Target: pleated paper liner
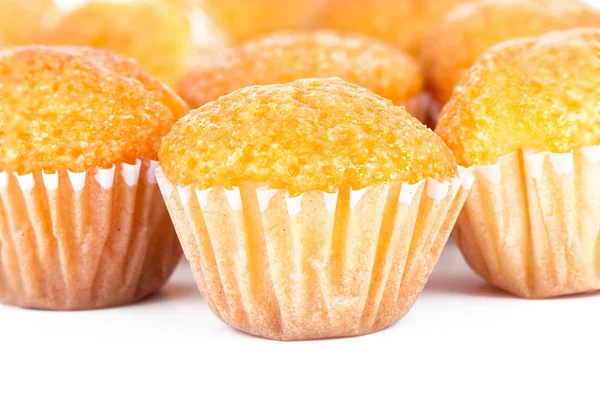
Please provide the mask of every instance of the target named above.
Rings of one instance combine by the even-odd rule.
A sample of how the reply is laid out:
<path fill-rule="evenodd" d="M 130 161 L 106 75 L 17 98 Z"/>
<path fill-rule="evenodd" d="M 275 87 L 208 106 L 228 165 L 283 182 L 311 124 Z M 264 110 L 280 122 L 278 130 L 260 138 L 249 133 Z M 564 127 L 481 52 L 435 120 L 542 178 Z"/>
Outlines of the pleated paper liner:
<path fill-rule="evenodd" d="M 472 268 L 484 278 L 496 286 L 521 297 L 540 298 L 587 292 L 600 289 L 600 146 L 593 146 L 569 153 L 527 152 L 517 152 L 504 156 L 497 164 L 470 168 L 477 179 L 458 221 L 455 239 Z"/>
<path fill-rule="evenodd" d="M 380 330 L 393 324 L 408 312 L 422 290 L 438 258 L 465 200 L 472 178 L 466 171 L 463 178 L 444 183 L 429 179 L 413 185 L 403 183 L 376 185 L 357 191 L 344 188 L 333 194 L 313 191 L 291 199 L 285 190 L 277 190 L 251 183 L 229 190 L 219 187 L 199 191 L 189 187 L 174 187 L 158 168 L 157 173 L 158 181 L 179 237 L 201 292 L 213 312 L 225 323 L 251 334 L 279 340 L 298 340 L 362 335 Z"/>
<path fill-rule="evenodd" d="M 158 290 L 169 277 L 181 255 L 180 246 L 156 182 L 154 172 L 158 164 L 154 161 L 137 161 L 136 165 L 120 164 L 110 169 L 92 169 L 78 174 L 64 169 L 52 174 L 38 172 L 22 176 L 7 172 L 0 172 L 0 298 L 3 302 L 29 308 L 61 310 L 92 309 L 126 304 L 140 299 Z"/>

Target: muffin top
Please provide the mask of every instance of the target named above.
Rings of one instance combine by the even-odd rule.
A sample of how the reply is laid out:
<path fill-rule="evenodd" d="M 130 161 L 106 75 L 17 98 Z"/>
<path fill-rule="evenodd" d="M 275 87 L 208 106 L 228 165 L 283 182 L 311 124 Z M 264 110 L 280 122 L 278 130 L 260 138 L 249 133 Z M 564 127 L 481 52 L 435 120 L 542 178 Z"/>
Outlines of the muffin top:
<path fill-rule="evenodd" d="M 427 78 L 429 89 L 441 103 L 445 103 L 452 93 L 452 89 L 467 70 L 485 51 L 494 45 L 510 39 L 536 36 L 555 30 L 565 30 L 580 27 L 600 27 L 600 12 L 582 0 L 485 0 L 477 3 L 467 4 L 452 10 L 427 37 L 424 42 L 422 59 Z"/>
<path fill-rule="evenodd" d="M 21 174 L 42 170 L 53 172 L 64 167 L 77 173 L 93 167 L 109 167 L 118 162 L 132 163 L 137 158 L 156 159 L 158 146 L 163 135 L 167 133 L 184 109 L 184 105 L 175 106 L 177 97 L 148 76 L 140 81 L 141 69 L 136 70 L 130 60 L 120 60 L 115 56 L 91 56 L 104 53 L 93 50 L 63 47 L 26 46 L 0 51 L 0 122 L 0 170 L 11 170 Z"/>
<path fill-rule="evenodd" d="M 547 34 L 538 38 L 519 39 L 496 46 L 473 66 L 456 88 L 453 96 L 443 109 L 436 131 L 453 151 L 459 163 L 465 166 L 495 164 L 500 156 L 522 149 L 563 153 L 585 146 L 600 144 L 600 37 L 600 29 L 587 28 Z"/>
<path fill-rule="evenodd" d="M 287 0 L 283 1 L 263 0 L 239 0 L 235 1 L 225 0 L 190 0 L 200 3 L 206 13 L 210 15 L 219 27 L 228 32 L 233 43 L 240 43 L 260 35 L 279 30 L 300 29 L 308 27 L 311 23 L 317 12 L 327 0 Z"/>
<path fill-rule="evenodd" d="M 271 34 L 232 49 L 211 62 L 199 67 L 188 74 L 181 83 L 180 94 L 194 109 L 223 95 L 245 86 L 286 83 L 305 78 L 318 78 L 339 77 L 347 81 L 361 85 L 395 102 L 399 102 L 419 93 L 423 86 L 423 79 L 418 63 L 399 49 L 365 37 L 346 36 L 332 32 L 292 32 Z"/>
<path fill-rule="evenodd" d="M 456 176 L 457 168 L 453 155 L 441 139 L 411 116 L 402 108 L 364 88 L 337 78 L 323 79 L 307 79 L 285 84 L 247 87 L 226 95 L 191 112 L 177 123 L 161 145 L 159 156 L 165 175 L 178 186 L 195 185 L 199 190 L 216 186 L 233 187 L 245 181 L 267 183 L 273 188 L 285 188 L 293 195 L 313 190 L 332 192 L 342 185 L 358 189 L 374 184 L 400 181 L 413 183 L 427 177 L 443 180 Z"/>
<path fill-rule="evenodd" d="M 318 26 L 325 28 L 331 28 L 341 31 L 359 33 L 378 38 L 398 46 L 416 56 L 420 53 L 421 42 L 425 33 L 429 31 L 444 14 L 454 7 L 465 2 L 478 0 L 329 0 L 318 20 Z"/>
<path fill-rule="evenodd" d="M 151 74 L 170 85 L 175 85 L 189 66 L 193 49 L 193 42 L 190 22 L 186 14 L 180 7 L 163 0 L 140 0 L 125 2 L 117 2 L 109 0 L 90 0 L 60 16 L 41 39 L 45 44 L 56 45 L 77 45 L 108 49 L 122 55 L 135 58 Z"/>
<path fill-rule="evenodd" d="M 85 56 L 98 60 L 106 67 L 123 76 L 139 80 L 147 90 L 155 93 L 158 97 L 160 102 L 170 108 L 174 116 L 179 119 L 185 115 L 189 110 L 187 104 L 171 89 L 165 84 L 147 73 L 137 61 L 131 58 L 121 56 L 107 50 L 88 47 L 73 47 L 68 48 L 74 52 L 78 52 Z"/>

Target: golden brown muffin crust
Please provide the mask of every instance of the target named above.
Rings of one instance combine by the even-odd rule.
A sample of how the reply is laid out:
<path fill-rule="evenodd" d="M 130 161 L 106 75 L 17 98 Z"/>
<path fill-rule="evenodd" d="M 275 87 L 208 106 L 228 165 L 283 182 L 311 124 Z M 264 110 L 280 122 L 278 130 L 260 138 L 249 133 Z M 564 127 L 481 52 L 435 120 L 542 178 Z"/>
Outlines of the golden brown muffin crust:
<path fill-rule="evenodd" d="M 456 176 L 457 170 L 454 158 L 441 139 L 401 108 L 365 89 L 337 78 L 325 79 L 306 79 L 287 84 L 248 87 L 234 92 L 191 112 L 176 124 L 161 146 L 159 157 L 166 176 L 179 186 L 192 185 L 202 189 L 217 186 L 232 187 L 246 181 L 268 183 L 274 188 L 285 188 L 293 194 L 314 190 L 331 192 L 344 185 L 359 189 L 375 184 L 397 181 L 416 182 L 426 177 L 444 180 Z"/>
<path fill-rule="evenodd" d="M 114 64 L 107 66 L 102 60 L 91 57 L 89 52 L 70 48 L 27 46 L 0 51 L 0 118 L 0 170 L 11 170 L 23 174 L 39 170 L 50 172 L 65 167 L 72 171 L 80 172 L 92 167 L 107 167 L 120 162 L 134 162 L 136 158 L 155 159 L 160 141 L 177 119 L 167 104 L 162 103 L 164 96 L 160 91 L 147 89 L 142 82 L 116 72 Z"/>
<path fill-rule="evenodd" d="M 180 85 L 180 93 L 193 109 L 226 94 L 245 86 L 285 83 L 304 78 L 319 78 L 338 77 L 367 88 L 384 97 L 398 103 L 417 95 L 423 87 L 423 78 L 419 66 L 416 61 L 402 51 L 386 44 L 364 37 L 343 35 L 332 32 L 291 32 L 272 34 L 247 43 L 231 50 L 207 64 L 199 67 L 189 73 Z"/>
<path fill-rule="evenodd" d="M 476 0 L 330 0 L 318 20 L 318 25 L 323 28 L 330 28 L 345 32 L 358 33 L 378 38 L 400 47 L 415 56 L 419 55 L 421 48 L 421 42 L 424 36 L 436 23 L 443 15 L 457 5 Z"/>
<path fill-rule="evenodd" d="M 160 102 L 168 106 L 171 110 L 177 119 L 183 117 L 189 110 L 187 104 L 168 86 L 146 72 L 138 62 L 134 59 L 118 55 L 107 50 L 88 47 L 72 47 L 72 50 L 82 53 L 103 63 L 104 66 L 123 76 L 139 80 L 143 84 L 146 89 L 155 93 L 160 98 Z"/>
<path fill-rule="evenodd" d="M 600 37 L 600 29 L 588 28 L 562 32 L 554 32 L 540 37 L 510 41 L 493 48 L 474 65 L 456 88 L 453 96 L 443 109 L 436 131 L 453 151 L 459 163 L 465 166 L 495 164 L 500 156 L 522 149 L 563 153 L 585 146 L 600 144 Z"/>
<path fill-rule="evenodd" d="M 565 30 L 580 27 L 600 27 L 600 12 L 585 2 L 577 0 L 486 0 L 475 3 L 466 4 L 451 11 L 427 37 L 424 41 L 422 63 L 425 71 L 428 88 L 435 96 L 439 102 L 444 103 L 449 99 L 453 88 L 458 82 L 460 78 L 476 60 L 480 56 L 488 49 L 494 45 L 510 39 L 535 36 L 555 30 Z"/>

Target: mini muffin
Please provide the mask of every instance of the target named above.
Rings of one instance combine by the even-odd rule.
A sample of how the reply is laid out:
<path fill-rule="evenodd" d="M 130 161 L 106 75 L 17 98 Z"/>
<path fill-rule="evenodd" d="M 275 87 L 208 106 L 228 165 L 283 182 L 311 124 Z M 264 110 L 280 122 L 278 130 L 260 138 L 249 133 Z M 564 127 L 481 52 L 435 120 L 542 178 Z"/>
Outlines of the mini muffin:
<path fill-rule="evenodd" d="M 494 48 L 475 64 L 454 91 L 454 95 L 443 109 L 437 131 L 453 151 L 459 163 L 472 169 L 477 179 L 457 224 L 456 240 L 468 262 L 477 273 L 496 286 L 522 297 L 541 298 L 598 290 L 600 286 L 598 247 L 600 227 L 600 198 L 597 186 L 600 178 L 600 30 L 590 28 L 549 34 L 540 37 L 509 41 Z"/>
<path fill-rule="evenodd" d="M 135 58 L 151 74 L 170 85 L 174 85 L 191 65 L 194 46 L 190 21 L 184 10 L 163 0 L 139 0 L 128 2 L 116 2 L 109 0 L 90 0 L 62 14 L 47 31 L 42 39 L 44 43 L 55 45 L 81 45 L 107 49 L 122 55 Z"/>
<path fill-rule="evenodd" d="M 417 99 L 423 86 L 423 78 L 418 63 L 401 50 L 366 37 L 341 35 L 334 32 L 290 32 L 270 34 L 232 49 L 208 63 L 193 70 L 184 78 L 180 86 L 180 93 L 192 108 L 196 108 L 216 99 L 221 96 L 247 86 L 283 83 L 287 83 L 304 78 L 318 78 L 339 77 L 349 82 L 363 86 L 382 96 L 390 99 L 395 103 L 409 106 L 409 110 L 415 117 L 425 117 L 427 109 Z"/>
<path fill-rule="evenodd" d="M 200 4 L 207 14 L 211 16 L 219 27 L 229 33 L 230 39 L 233 43 L 239 43 L 267 33 L 280 30 L 301 29 L 311 26 L 317 13 L 327 0 L 287 0 L 283 1 L 263 0 L 190 0 Z"/>
<path fill-rule="evenodd" d="M 419 55 L 421 48 L 421 42 L 425 34 L 450 10 L 460 4 L 476 0 L 329 0 L 318 20 L 318 26 L 346 32 L 358 33 L 378 38 L 395 45 L 409 52 L 415 56 Z"/>
<path fill-rule="evenodd" d="M 278 340 L 299 340 L 367 334 L 392 325 L 408 312 L 420 293 L 440 253 L 468 192 L 462 187 L 454 157 L 442 140 L 401 108 L 363 88 L 337 78 L 300 80 L 286 84 L 248 87 L 228 94 L 191 112 L 178 122 L 160 147 L 158 181 L 200 290 L 213 312 L 226 323 L 248 333 Z"/>
<path fill-rule="evenodd" d="M 574 0 L 484 0 L 477 3 L 467 4 L 457 8 L 448 14 L 428 36 L 424 42 L 422 59 L 429 91 L 433 93 L 436 100 L 443 104 L 450 98 L 453 88 L 470 67 L 487 49 L 506 40 L 540 35 L 555 30 L 566 30 L 579 27 L 600 27 L 600 12 L 584 1 Z"/>
<path fill-rule="evenodd" d="M 61 310 L 90 309 L 120 305 L 136 301 L 158 290 L 168 278 L 182 253 L 154 177 L 158 147 L 161 139 L 186 110 L 184 103 L 173 92 L 145 73 L 130 60 L 97 50 L 81 48 L 29 46 L 0 51 L 0 84 L 3 94 L 0 98 L 0 244 L 3 256 L 0 260 L 0 301 L 24 307 Z"/>
<path fill-rule="evenodd" d="M 53 0 L 0 0 L 0 46 L 13 45 L 30 44 L 39 38 L 39 34 L 50 16 L 55 9 Z"/>

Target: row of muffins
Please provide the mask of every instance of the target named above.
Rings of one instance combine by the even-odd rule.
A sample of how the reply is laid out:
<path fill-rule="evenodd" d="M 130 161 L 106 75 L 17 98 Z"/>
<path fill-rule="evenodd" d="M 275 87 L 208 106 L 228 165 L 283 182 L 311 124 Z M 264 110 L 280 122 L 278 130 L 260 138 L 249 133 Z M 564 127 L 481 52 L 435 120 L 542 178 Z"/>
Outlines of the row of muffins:
<path fill-rule="evenodd" d="M 166 281 L 181 251 L 165 209 L 165 202 L 203 295 L 213 311 L 226 322 L 250 333 L 278 339 L 301 339 L 364 334 L 391 325 L 411 308 L 441 251 L 465 199 L 470 179 L 460 180 L 454 156 L 441 139 L 402 109 L 366 89 L 336 78 L 298 80 L 294 83 L 249 87 L 221 97 L 176 121 L 185 108 L 172 92 L 123 58 L 90 48 L 32 46 L 6 49 L 0 52 L 0 81 L 5 95 L 0 100 L 0 161 L 1 236 L 0 291 L 3 301 L 26 307 L 53 309 L 87 309 L 124 304 L 146 296 Z M 157 151 L 163 169 L 157 169 Z M 387 273 L 385 282 L 377 273 Z"/>
<path fill-rule="evenodd" d="M 468 168 L 477 178 L 455 231 L 458 244 L 473 269 L 496 286 L 523 297 L 542 298 L 590 291 L 600 288 L 596 251 L 600 222 L 600 197 L 594 183 L 598 176 L 598 102 L 600 98 L 600 30 L 582 28 L 501 43 L 486 52 L 460 81 L 442 112 L 436 131 L 456 157 L 456 164 Z M 341 100 L 332 92 L 314 106 L 320 113 L 320 120 L 296 110 L 298 100 L 306 90 L 304 84 L 321 84 L 310 81 L 298 81 L 293 85 L 302 86 L 285 107 L 279 104 L 280 98 L 264 100 L 259 88 L 243 89 L 202 106 L 183 120 L 205 120 L 204 111 L 221 115 L 202 128 L 207 137 L 182 132 L 176 127 L 163 143 L 163 150 L 168 153 L 175 139 L 177 159 L 163 162 L 169 195 L 174 187 L 195 188 L 200 207 L 207 204 L 207 189 L 213 186 L 241 187 L 245 181 L 270 183 L 269 188 L 284 189 L 291 198 L 314 189 L 329 194 L 341 186 L 351 187 L 346 201 L 351 207 L 359 202 L 366 187 L 398 180 L 411 184 L 421 181 L 449 182 L 455 175 L 444 172 L 442 159 L 420 158 L 424 155 L 436 155 L 421 139 L 411 138 L 415 154 L 402 153 L 402 146 L 390 141 L 372 149 L 365 142 L 342 136 L 343 145 L 331 139 L 313 144 L 308 132 L 317 127 L 345 134 L 348 128 L 343 117 L 328 125 L 328 107 L 340 107 Z M 293 50 L 302 55 L 292 68 L 285 65 L 285 47 L 274 57 L 264 50 L 254 57 L 259 72 L 244 65 L 256 42 L 240 48 L 227 62 L 197 71 L 198 93 L 210 92 L 206 81 L 215 81 L 219 91 L 225 76 L 236 76 L 230 70 L 249 71 L 263 85 L 260 67 L 291 77 L 299 66 L 311 65 L 312 59 L 301 45 Z M 358 134 L 370 133 L 376 123 L 368 118 L 372 109 L 365 104 L 368 115 L 357 109 L 348 113 Z M 228 137 L 234 140 L 233 147 L 219 154 L 225 158 L 213 165 L 211 152 L 200 154 L 201 148 L 218 148 Z M 410 177 L 401 172 L 418 160 L 427 173 Z M 271 197 L 278 194 L 261 187 L 265 192 L 247 200 L 270 203 Z M 445 193 L 457 194 L 458 182 L 445 186 L 433 186 Z M 463 170 L 460 186 L 467 189 L 471 187 L 470 174 Z M 186 97 L 194 108 L 205 103 L 203 96 Z M 335 164 L 320 170 L 320 156 L 336 160 Z M 403 160 L 385 164 L 395 156 L 385 153 L 392 147 Z M 300 120 L 280 124 L 286 112 L 291 113 Z M 257 43 L 268 46 L 278 41 L 271 37 Z M 326 56 L 318 55 L 325 69 L 331 67 Z M 366 65 L 354 66 L 349 56 L 345 62 L 355 71 Z M 434 198 L 446 198 L 432 189 L 426 193 Z M 190 158 L 186 152 L 195 145 L 198 151 Z M 281 86 L 266 86 L 265 91 L 282 90 Z M 376 162 L 376 171 L 360 162 Z M 385 131 L 376 131 L 375 138 L 386 138 Z M 313 155 L 311 160 L 303 159 L 303 150 Z M 183 202 L 187 205 L 189 194 L 184 188 Z M 340 160 L 351 153 L 352 163 Z M 231 121 L 227 109 L 237 110 Z M 176 173 L 169 162 L 180 163 Z M 227 81 L 234 86 L 244 77 Z M 276 184 L 280 173 L 284 175 L 283 183 Z M 245 146 L 242 152 L 234 152 L 241 143 Z M 315 183 L 313 172 L 320 176 L 319 184 Z M 293 206 L 286 202 L 289 213 L 294 213 Z M 257 130 L 256 120 L 265 125 Z M 269 157 L 274 163 L 261 164 Z M 277 93 L 285 99 L 288 93 Z M 346 77 L 340 66 L 339 75 Z M 295 133 L 303 134 L 304 142 Z M 267 143 L 277 143 L 272 149 Z M 310 184 L 300 184 L 306 178 Z"/>
<path fill-rule="evenodd" d="M 453 88 L 472 63 L 491 46 L 510 39 L 538 35 L 555 30 L 600 26 L 600 13 L 582 0 L 443 0 L 364 1 L 352 0 L 297 0 L 285 3 L 263 4 L 263 0 L 225 1 L 199 0 L 132 0 L 125 2 L 106 0 L 87 0 L 61 9 L 62 1 L 38 0 L 23 3 L 12 0 L 1 0 L 0 4 L 6 11 L 7 23 L 2 24 L 8 44 L 80 45 L 104 48 L 137 59 L 147 71 L 180 92 L 185 99 L 205 74 L 224 74 L 222 81 L 228 81 L 227 70 L 216 68 L 216 64 L 233 62 L 235 58 L 252 57 L 260 51 L 270 55 L 281 51 L 284 56 L 274 73 L 267 68 L 262 75 L 254 77 L 251 70 L 239 76 L 239 85 L 229 83 L 214 93 L 219 94 L 254 83 L 280 83 L 303 77 L 330 76 L 331 70 L 323 70 L 317 56 L 326 52 L 338 57 L 333 67 L 342 70 L 346 62 L 368 63 L 389 61 L 379 53 L 383 51 L 411 60 L 395 66 L 396 80 L 402 79 L 396 93 L 393 81 L 387 91 L 377 93 L 396 101 L 410 100 L 411 109 L 420 120 L 434 125 L 439 109 L 449 98 Z M 367 37 L 387 47 L 370 56 L 361 53 L 363 58 L 356 59 L 357 43 L 350 49 L 348 43 L 342 43 L 338 53 L 327 47 L 336 44 L 334 39 L 326 39 L 325 33 L 340 36 L 340 40 L 363 40 Z M 297 60 L 285 60 L 286 55 L 290 57 L 312 56 L 314 63 L 293 70 Z M 363 86 L 366 79 L 357 79 L 358 73 L 345 68 L 346 75 L 341 77 Z M 406 98 L 405 87 L 433 94 L 435 101 L 422 94 Z M 381 85 L 389 75 L 382 73 L 370 85 Z M 207 96 L 201 103 L 194 99 L 194 107 L 216 98 Z M 185 73 L 195 65 L 200 65 L 200 72 Z M 313 29 L 328 30 L 332 32 L 316 32 L 311 39 Z M 296 33 L 277 33 L 283 30 L 295 29 Z M 293 48 L 308 48 L 304 54 Z M 236 65 L 231 70 L 242 70 L 242 65 Z M 227 46 L 241 43 L 228 51 Z"/>
<path fill-rule="evenodd" d="M 418 122 L 372 93 L 341 81 L 312 80 L 242 90 L 199 109 L 178 122 L 164 142 L 158 176 L 176 228 L 203 294 L 214 312 L 226 322 L 248 332 L 279 339 L 300 339 L 361 334 L 387 327 L 407 312 L 425 283 L 465 198 L 470 178 L 457 178 L 457 164 L 445 145 Z M 91 308 L 126 303 L 146 295 L 164 282 L 179 251 L 160 200 L 155 211 L 147 203 L 157 200 L 153 173 L 159 140 L 187 110 L 177 97 L 129 60 L 103 52 L 77 48 L 24 48 L 7 50 L 2 54 L 2 82 L 5 92 L 2 134 L 3 267 L 1 290 L 6 301 L 30 307 Z M 458 242 L 474 268 L 492 283 L 523 296 L 543 297 L 596 289 L 594 247 L 598 233 L 594 147 L 596 135 L 594 109 L 597 105 L 598 39 L 596 30 L 549 35 L 540 40 L 518 41 L 492 51 L 473 68 L 442 114 L 438 131 L 464 166 L 470 166 L 478 178 L 457 227 Z M 349 60 L 377 58 L 381 43 L 329 33 L 294 35 L 310 43 L 289 59 L 334 73 Z M 284 71 L 287 35 L 260 43 L 274 43 L 274 58 L 264 46 L 252 53 L 253 43 L 231 53 L 229 61 L 199 74 L 204 81 L 241 66 L 240 74 L 253 63 L 243 60 L 246 53 L 257 54 L 257 64 Z M 366 67 L 358 77 L 391 73 L 387 60 Z M 292 70 L 284 79 L 294 80 L 309 72 Z M 401 55 L 390 65 L 412 65 Z M 556 153 L 528 153 L 523 148 Z M 350 81 L 352 70 L 339 74 Z M 349 62 L 355 69 L 366 64 Z"/>

